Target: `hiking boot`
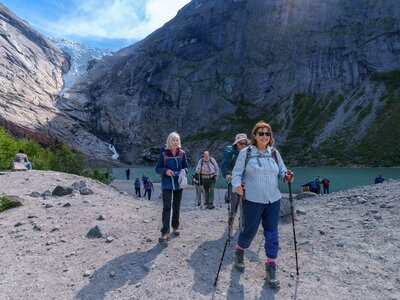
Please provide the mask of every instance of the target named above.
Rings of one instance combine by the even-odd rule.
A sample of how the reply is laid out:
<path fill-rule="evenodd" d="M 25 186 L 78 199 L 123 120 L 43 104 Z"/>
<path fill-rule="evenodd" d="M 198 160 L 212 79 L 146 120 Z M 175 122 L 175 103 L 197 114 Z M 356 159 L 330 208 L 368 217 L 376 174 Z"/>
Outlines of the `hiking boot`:
<path fill-rule="evenodd" d="M 245 267 L 244 262 L 244 251 L 242 250 L 236 249 L 235 253 L 234 264 L 235 268 L 240 272 L 243 272 Z"/>
<path fill-rule="evenodd" d="M 169 234 L 162 234 L 162 235 L 159 239 L 159 243 L 167 243 L 170 239 Z"/>
<path fill-rule="evenodd" d="M 266 276 L 265 279 L 268 283 L 268 284 L 271 289 L 275 289 L 279 288 L 279 282 L 276 278 L 276 263 L 265 263 L 266 272 Z"/>
<path fill-rule="evenodd" d="M 172 234 L 177 237 L 180 235 L 180 231 L 176 228 L 175 230 L 174 228 Z"/>
<path fill-rule="evenodd" d="M 214 209 L 216 207 L 212 204 L 207 207 L 209 209 Z"/>

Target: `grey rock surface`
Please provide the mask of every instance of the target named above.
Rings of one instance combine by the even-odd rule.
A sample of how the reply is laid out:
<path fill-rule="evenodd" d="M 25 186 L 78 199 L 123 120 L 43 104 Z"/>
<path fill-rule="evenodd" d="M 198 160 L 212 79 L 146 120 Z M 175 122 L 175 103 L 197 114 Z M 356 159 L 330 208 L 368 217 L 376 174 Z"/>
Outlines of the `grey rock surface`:
<path fill-rule="evenodd" d="M 295 220 L 300 271 L 300 278 L 296 277 L 292 222 L 282 219 L 279 225 L 280 245 L 278 260 L 278 274 L 281 285 L 280 291 L 272 291 L 265 285 L 264 250 L 264 238 L 261 226 L 245 256 L 246 270 L 243 275 L 235 270 L 232 263 L 238 234 L 238 220 L 234 225 L 234 239 L 227 247 L 218 285 L 215 289 L 213 284 L 226 239 L 227 208 L 224 203 L 213 210 L 205 210 L 194 206 L 194 191 L 188 188 L 183 191 L 180 221 L 181 236 L 172 238 L 167 247 L 157 244 L 161 226 L 162 203 L 160 199 L 150 201 L 130 195 L 119 194 L 115 189 L 90 179 L 68 174 L 33 170 L 32 172 L 11 172 L 0 176 L 0 192 L 19 196 L 25 201 L 23 206 L 0 213 L 0 248 L 2 252 L 0 271 L 4 277 L 1 283 L 1 296 L 8 299 L 125 299 L 267 299 L 285 300 L 294 298 L 315 300 L 328 299 L 400 299 L 400 289 L 398 275 L 400 258 L 399 245 L 400 238 L 398 213 L 399 208 L 400 181 L 362 187 L 321 196 L 318 200 L 306 199 L 296 202 L 296 209 L 306 211 L 306 215 L 297 215 Z M 85 179 L 95 194 L 84 196 L 78 195 L 68 212 L 59 204 L 46 211 L 38 200 L 29 196 L 32 191 L 39 191 L 59 185 L 67 186 Z M 97 223 L 96 216 L 106 211 L 107 218 L 100 223 L 107 229 L 107 236 L 116 236 L 112 243 L 106 243 L 105 238 L 89 239 L 84 237 L 89 229 Z M 33 214 L 38 217 L 28 221 L 40 229 L 33 230 L 27 224 L 17 227 L 13 226 Z M 21 186 L 8 185 L 9 182 L 22 182 L 27 177 L 31 179 Z M 361 203 L 356 199 L 360 196 L 371 201 Z M 83 203 L 85 198 L 98 205 Z M 374 215 L 382 215 L 381 219 L 374 219 Z M 126 185 L 132 188 L 131 182 L 126 181 Z M 58 230 L 52 231 L 57 225 L 61 225 Z M 155 186 L 157 193 L 160 186 Z"/>

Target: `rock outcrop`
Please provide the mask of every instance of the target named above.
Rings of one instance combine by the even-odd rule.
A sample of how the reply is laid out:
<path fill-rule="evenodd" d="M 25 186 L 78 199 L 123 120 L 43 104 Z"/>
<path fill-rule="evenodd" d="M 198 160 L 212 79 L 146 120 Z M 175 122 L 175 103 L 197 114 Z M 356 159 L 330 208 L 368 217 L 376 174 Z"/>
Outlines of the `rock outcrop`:
<path fill-rule="evenodd" d="M 355 3 L 341 0 L 282 1 L 194 0 L 178 12 L 176 17 L 143 40 L 100 61 L 59 100 L 59 108 L 84 125 L 96 136 L 115 144 L 123 160 L 132 162 L 144 159 L 139 154 L 143 148 L 157 147 L 163 143 L 168 133 L 175 130 L 182 134 L 185 148 L 189 149 L 195 160 L 203 149 L 208 148 L 218 156 L 222 147 L 233 140 L 234 134 L 241 131 L 248 132 L 256 120 L 263 118 L 272 123 L 285 156 L 294 164 L 334 164 L 354 158 L 354 163 L 375 164 L 362 148 L 369 148 L 371 133 L 380 136 L 387 126 L 394 124 L 398 113 L 381 118 L 385 111 L 398 111 L 398 106 L 390 101 L 390 88 L 386 85 L 385 76 L 395 79 L 395 86 L 399 86 L 396 73 L 386 73 L 400 68 L 400 53 L 399 6 L 396 0 L 383 1 L 367 0 Z M 393 163 L 396 159 L 394 146 L 389 157 L 383 154 L 378 158 Z M 390 134 L 400 137 L 400 131 L 396 130 Z M 343 153 L 351 153 L 349 157 L 343 158 Z"/>
<path fill-rule="evenodd" d="M 20 137 L 30 138 L 47 145 L 63 141 L 79 151 L 84 153 L 92 159 L 111 159 L 111 153 L 107 145 L 96 137 L 85 130 L 82 126 L 55 107 L 54 100 L 63 87 L 62 73 L 69 69 L 69 63 L 62 51 L 46 38 L 33 29 L 0 3 L 0 124 L 13 134 Z"/>

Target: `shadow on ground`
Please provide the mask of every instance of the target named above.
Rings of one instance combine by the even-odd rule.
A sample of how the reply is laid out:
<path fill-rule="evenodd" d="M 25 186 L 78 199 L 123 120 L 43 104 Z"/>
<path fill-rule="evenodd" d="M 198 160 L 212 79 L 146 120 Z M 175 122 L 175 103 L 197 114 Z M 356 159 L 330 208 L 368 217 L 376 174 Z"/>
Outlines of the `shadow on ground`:
<path fill-rule="evenodd" d="M 163 250 L 165 246 L 158 244 L 151 249 L 145 252 L 136 252 L 123 255 L 116 258 L 108 262 L 91 276 L 87 285 L 80 290 L 76 296 L 76 299 L 95 300 L 99 300 L 104 299 L 107 293 L 118 289 L 127 283 L 131 285 L 138 283 L 148 274 L 148 269 L 145 268 L 145 265 L 150 267 L 151 264 Z M 115 276 L 110 278 L 111 273 L 115 271 Z"/>
<path fill-rule="evenodd" d="M 205 295 L 214 294 L 215 290 L 214 284 L 227 236 L 227 231 L 225 231 L 221 237 L 216 240 L 206 241 L 197 248 L 190 257 L 189 264 L 194 271 L 194 277 L 192 289 L 196 292 Z M 232 268 L 230 272 L 230 277 L 229 286 L 227 292 L 226 299 L 245 299 L 245 287 L 240 281 L 241 277 L 243 273 L 238 272 L 235 268 Z M 234 238 L 227 247 L 221 269 L 220 274 L 220 279 L 226 271 L 230 269 L 229 266 L 233 264 L 234 254 L 238 236 L 238 232 L 236 232 Z M 262 299 L 273 300 L 275 292 L 271 290 L 265 285 L 260 294 L 256 299 Z M 261 253 L 249 250 L 246 251 L 246 259 L 253 261 L 259 261 L 259 254 L 263 257 L 263 250 L 262 248 Z"/>

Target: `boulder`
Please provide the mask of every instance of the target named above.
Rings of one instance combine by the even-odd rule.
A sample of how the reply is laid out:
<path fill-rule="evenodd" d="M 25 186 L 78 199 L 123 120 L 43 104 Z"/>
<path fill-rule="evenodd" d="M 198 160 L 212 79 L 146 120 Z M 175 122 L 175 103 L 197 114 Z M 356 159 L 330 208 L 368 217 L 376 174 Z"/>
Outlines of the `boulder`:
<path fill-rule="evenodd" d="M 52 193 L 53 196 L 63 196 L 67 195 L 72 194 L 73 190 L 74 189 L 70 187 L 56 186 Z"/>

